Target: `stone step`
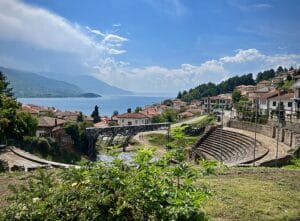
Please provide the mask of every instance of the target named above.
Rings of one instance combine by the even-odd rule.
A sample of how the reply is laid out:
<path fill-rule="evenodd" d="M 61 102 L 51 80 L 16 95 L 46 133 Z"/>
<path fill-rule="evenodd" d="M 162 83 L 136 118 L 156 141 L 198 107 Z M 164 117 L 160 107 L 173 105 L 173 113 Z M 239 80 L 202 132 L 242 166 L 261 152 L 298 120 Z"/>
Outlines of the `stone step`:
<path fill-rule="evenodd" d="M 219 139 L 215 139 L 214 137 L 210 137 L 204 142 L 215 143 L 218 145 L 221 145 L 229 148 L 230 149 L 231 149 L 240 153 L 240 155 L 244 155 L 249 151 L 247 151 L 248 149 L 243 146 L 239 143 L 235 141 L 224 139 L 222 141 Z"/>
<path fill-rule="evenodd" d="M 215 158 L 221 159 L 221 153 L 219 149 L 217 148 L 216 147 L 203 145 L 196 149 L 202 151 L 202 150 L 206 150 L 206 151 L 211 153 L 211 155 L 215 156 Z M 227 152 L 223 151 L 222 154 L 222 158 L 228 160 L 230 160 L 231 159 L 233 155 Z"/>

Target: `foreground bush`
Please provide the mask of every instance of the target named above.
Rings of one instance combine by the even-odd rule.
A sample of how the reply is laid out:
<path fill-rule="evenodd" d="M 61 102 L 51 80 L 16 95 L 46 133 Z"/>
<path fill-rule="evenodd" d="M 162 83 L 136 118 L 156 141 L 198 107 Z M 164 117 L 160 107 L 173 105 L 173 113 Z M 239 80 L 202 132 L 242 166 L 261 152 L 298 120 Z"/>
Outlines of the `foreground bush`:
<path fill-rule="evenodd" d="M 69 169 L 54 178 L 50 175 L 42 171 L 29 183 L 29 187 L 16 190 L 16 194 L 12 199 L 12 204 L 3 214 L 1 218 L 5 220 L 123 220 L 205 220 L 204 214 L 200 209 L 203 201 L 206 197 L 207 193 L 192 185 L 192 181 L 195 175 L 187 166 L 173 165 L 168 165 L 168 158 L 158 161 L 152 161 L 152 152 L 149 150 L 142 150 L 137 154 L 134 166 L 128 166 L 121 161 L 117 160 L 109 165 L 102 163 L 95 163 L 83 166 L 79 169 Z"/>

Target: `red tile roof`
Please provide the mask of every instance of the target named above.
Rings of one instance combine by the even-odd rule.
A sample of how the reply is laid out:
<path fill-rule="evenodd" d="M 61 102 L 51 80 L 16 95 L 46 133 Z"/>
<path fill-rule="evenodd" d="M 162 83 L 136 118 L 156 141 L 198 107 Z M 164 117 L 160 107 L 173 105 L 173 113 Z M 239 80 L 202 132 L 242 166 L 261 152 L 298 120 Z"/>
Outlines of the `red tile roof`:
<path fill-rule="evenodd" d="M 287 94 L 282 94 L 279 96 L 272 98 L 275 100 L 290 100 L 294 98 L 294 93 L 285 93 Z"/>
<path fill-rule="evenodd" d="M 149 117 L 142 113 L 123 113 L 125 114 L 118 115 L 117 118 L 121 118 L 132 119 L 140 119 L 149 118 Z"/>
<path fill-rule="evenodd" d="M 274 97 L 278 95 L 278 91 L 274 90 L 273 91 L 266 93 L 260 95 L 259 98 L 264 99 L 268 99 Z"/>
<path fill-rule="evenodd" d="M 40 117 L 38 120 L 38 126 L 41 127 L 54 127 L 60 125 L 62 125 L 67 121 L 59 119 L 50 117 L 43 116 L 45 117 Z"/>

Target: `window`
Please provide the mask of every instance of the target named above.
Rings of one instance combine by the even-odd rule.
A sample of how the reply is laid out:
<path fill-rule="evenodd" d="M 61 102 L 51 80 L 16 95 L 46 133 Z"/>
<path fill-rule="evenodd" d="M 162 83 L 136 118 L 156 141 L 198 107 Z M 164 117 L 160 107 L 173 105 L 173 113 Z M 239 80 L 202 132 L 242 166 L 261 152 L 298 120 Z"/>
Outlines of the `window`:
<path fill-rule="evenodd" d="M 273 106 L 276 106 L 276 101 L 273 101 Z"/>
<path fill-rule="evenodd" d="M 292 107 L 292 102 L 288 102 L 288 107 Z"/>
<path fill-rule="evenodd" d="M 135 120 L 135 124 L 138 124 L 138 120 Z"/>
<path fill-rule="evenodd" d="M 124 119 L 122 119 L 122 123 L 124 123 Z"/>

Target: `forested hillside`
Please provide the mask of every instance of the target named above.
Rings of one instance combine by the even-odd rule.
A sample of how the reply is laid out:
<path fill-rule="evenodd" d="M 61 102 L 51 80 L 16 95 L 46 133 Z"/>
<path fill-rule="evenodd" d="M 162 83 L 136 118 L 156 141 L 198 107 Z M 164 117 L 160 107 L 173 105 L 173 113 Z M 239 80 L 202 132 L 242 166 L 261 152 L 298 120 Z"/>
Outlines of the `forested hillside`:
<path fill-rule="evenodd" d="M 179 92 L 177 98 L 181 99 L 185 101 L 190 101 L 194 99 L 201 99 L 202 97 L 213 96 L 223 93 L 231 93 L 237 85 L 254 85 L 259 82 L 263 80 L 269 80 L 274 77 L 285 73 L 289 73 L 289 71 L 295 71 L 298 76 L 300 73 L 300 68 L 296 69 L 292 67 L 288 69 L 281 66 L 279 66 L 276 71 L 272 69 L 267 70 L 257 73 L 255 81 L 253 78 L 253 74 L 251 73 L 245 75 L 232 77 L 218 84 L 210 83 L 212 82 L 206 83 L 200 84 L 200 85 L 187 91 Z"/>
<path fill-rule="evenodd" d="M 38 75 L 39 74 L 12 69 L 0 67 L 0 71 L 2 71 L 7 77 L 13 89 L 14 94 L 18 97 L 71 97 L 80 96 L 81 93 L 83 93 L 83 90 L 77 86 L 66 82 L 55 80 Z"/>
<path fill-rule="evenodd" d="M 240 76 L 235 76 L 228 79 L 218 84 L 210 83 L 212 82 L 202 84 L 188 91 L 179 92 L 177 98 L 181 99 L 185 101 L 190 101 L 194 99 L 200 99 L 203 97 L 209 96 L 213 96 L 217 95 L 221 93 L 227 93 L 232 92 L 235 87 L 242 84 L 247 85 L 255 85 L 255 81 L 254 81 L 252 73 L 249 74 Z"/>

